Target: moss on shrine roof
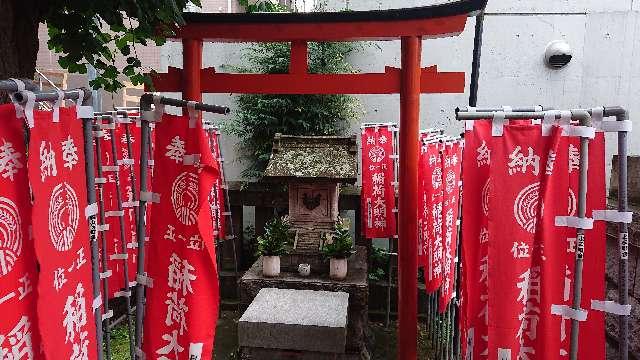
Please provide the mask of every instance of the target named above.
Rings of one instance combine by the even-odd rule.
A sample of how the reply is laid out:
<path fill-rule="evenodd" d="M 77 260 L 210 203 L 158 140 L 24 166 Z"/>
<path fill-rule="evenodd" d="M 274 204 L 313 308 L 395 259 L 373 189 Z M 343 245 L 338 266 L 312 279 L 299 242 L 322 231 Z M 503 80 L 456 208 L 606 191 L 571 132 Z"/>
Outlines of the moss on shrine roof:
<path fill-rule="evenodd" d="M 323 179 L 354 183 L 357 179 L 357 145 L 355 137 L 317 136 L 293 136 L 276 134 L 274 139 L 273 150 L 264 175 L 267 178 L 290 179 Z"/>

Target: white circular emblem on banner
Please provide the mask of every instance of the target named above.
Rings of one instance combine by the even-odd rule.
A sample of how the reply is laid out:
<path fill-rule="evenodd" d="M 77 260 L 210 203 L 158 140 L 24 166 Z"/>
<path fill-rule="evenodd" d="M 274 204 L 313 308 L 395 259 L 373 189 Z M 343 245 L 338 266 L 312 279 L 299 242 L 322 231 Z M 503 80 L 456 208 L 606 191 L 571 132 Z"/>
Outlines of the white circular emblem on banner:
<path fill-rule="evenodd" d="M 540 183 L 536 182 L 523 188 L 515 199 L 514 206 L 514 216 L 519 225 L 528 232 L 535 233 L 537 217 L 537 213 L 539 205 L 539 199 Z"/>
<path fill-rule="evenodd" d="M 454 171 L 453 170 L 449 170 L 447 173 L 446 178 L 446 189 L 447 193 L 451 193 L 456 185 L 456 176 Z"/>
<path fill-rule="evenodd" d="M 373 146 L 369 151 L 368 155 L 371 161 L 375 163 L 377 163 L 383 160 L 385 155 L 385 149 L 380 146 Z"/>
<path fill-rule="evenodd" d="M 577 208 L 577 200 L 575 194 L 572 189 L 569 189 L 568 207 L 568 211 L 567 212 L 568 216 L 575 216 Z"/>
<path fill-rule="evenodd" d="M 440 167 L 436 167 L 433 171 L 432 176 L 432 183 L 433 189 L 439 189 L 442 184 L 442 171 Z"/>
<path fill-rule="evenodd" d="M 49 218 L 49 231 L 51 240 L 56 250 L 61 251 L 66 251 L 70 249 L 77 230 L 79 215 L 78 198 L 73 188 L 65 182 L 63 182 L 55 187 L 52 192 L 50 201 L 48 214 Z"/>
<path fill-rule="evenodd" d="M 489 205 L 490 185 L 490 180 L 488 179 L 483 187 L 481 197 L 482 195 L 482 208 L 485 215 L 486 216 L 488 216 L 489 210 Z"/>
<path fill-rule="evenodd" d="M 15 204 L 9 198 L 0 197 L 0 277 L 9 273 L 13 268 L 18 257 L 20 256 L 22 248 L 22 240 L 21 221 L 18 210 Z"/>
<path fill-rule="evenodd" d="M 173 181 L 171 196 L 172 204 L 175 214 L 180 222 L 185 225 L 192 225 L 196 223 L 197 219 L 197 214 L 199 206 L 198 193 L 198 177 L 196 174 L 188 172 L 183 172 Z"/>

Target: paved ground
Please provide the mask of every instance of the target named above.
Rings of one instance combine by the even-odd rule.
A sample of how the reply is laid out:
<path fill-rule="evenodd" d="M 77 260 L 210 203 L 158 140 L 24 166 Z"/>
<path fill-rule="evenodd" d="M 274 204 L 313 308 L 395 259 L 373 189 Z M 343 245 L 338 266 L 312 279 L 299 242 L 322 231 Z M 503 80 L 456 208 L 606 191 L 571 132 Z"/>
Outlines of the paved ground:
<path fill-rule="evenodd" d="M 215 354 L 215 360 L 232 360 L 237 358 L 234 355 L 237 348 L 237 322 L 240 316 L 239 312 L 223 311 L 219 320 L 216 333 Z M 371 323 L 370 328 L 373 342 L 372 355 L 372 359 L 376 360 L 391 359 L 395 359 L 396 349 L 396 330 L 395 323 L 390 324 L 389 329 L 385 329 L 384 325 L 379 323 Z M 127 329 L 123 326 L 117 326 L 112 333 L 112 360 L 124 360 L 129 359 L 128 340 Z M 426 332 L 421 328 L 419 341 L 420 359 L 426 359 L 428 354 L 428 347 L 426 343 Z"/>

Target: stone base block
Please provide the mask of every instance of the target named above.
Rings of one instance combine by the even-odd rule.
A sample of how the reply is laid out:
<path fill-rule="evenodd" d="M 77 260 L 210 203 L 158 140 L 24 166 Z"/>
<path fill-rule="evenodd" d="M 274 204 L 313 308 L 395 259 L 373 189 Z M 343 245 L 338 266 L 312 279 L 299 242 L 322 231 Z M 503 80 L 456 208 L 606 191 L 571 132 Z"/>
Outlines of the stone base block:
<path fill-rule="evenodd" d="M 310 351 L 308 352 L 344 353 L 346 340 L 347 315 L 349 296 L 346 292 L 336 292 L 266 288 L 262 288 L 240 319 L 238 325 L 239 346 L 244 347 Z"/>
<path fill-rule="evenodd" d="M 240 359 L 245 360 L 325 360 L 369 360 L 370 358 L 368 353 L 360 354 L 343 354 L 329 353 L 313 352 L 289 350 L 268 349 L 260 348 L 252 348 L 240 347 Z"/>
<path fill-rule="evenodd" d="M 282 272 L 279 277 L 267 278 L 262 275 L 262 260 L 258 259 L 251 268 L 242 277 L 239 282 L 241 303 L 242 307 L 248 307 L 262 288 L 272 288 L 340 292 L 349 293 L 348 320 L 347 326 L 346 353 L 361 354 L 367 352 L 368 306 L 369 292 L 367 276 L 366 248 L 357 245 L 357 253 L 348 260 L 348 271 L 347 278 L 342 281 L 329 280 L 328 273 L 323 274 L 313 273 L 307 277 L 302 277 L 296 272 Z"/>

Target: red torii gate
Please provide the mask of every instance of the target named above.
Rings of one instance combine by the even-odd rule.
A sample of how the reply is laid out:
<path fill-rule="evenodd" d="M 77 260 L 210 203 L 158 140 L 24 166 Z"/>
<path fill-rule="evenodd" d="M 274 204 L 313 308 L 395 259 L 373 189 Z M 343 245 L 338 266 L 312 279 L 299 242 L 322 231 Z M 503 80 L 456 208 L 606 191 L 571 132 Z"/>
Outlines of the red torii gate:
<path fill-rule="evenodd" d="M 465 84 L 465 72 L 439 72 L 436 65 L 421 69 L 421 39 L 426 38 L 456 36 L 463 31 L 468 17 L 484 9 L 488 0 L 463 0 L 441 5 L 404 9 L 369 11 L 310 13 L 264 13 L 242 14 L 198 13 L 185 14 L 186 24 L 177 30 L 175 37 L 183 40 L 183 69 L 170 68 L 167 74 L 152 74 L 155 91 L 166 92 L 182 91 L 184 99 L 201 101 L 203 93 L 317 94 L 400 94 L 399 175 L 398 312 L 398 359 L 404 360 L 417 358 L 417 247 L 418 183 L 417 178 L 420 93 L 463 93 Z M 401 68 L 386 67 L 384 73 L 338 74 L 308 74 L 307 42 L 370 40 L 396 40 L 401 39 Z M 288 74 L 240 74 L 216 73 L 214 68 L 202 69 L 202 53 L 203 41 L 222 42 L 291 42 L 290 66 Z"/>

